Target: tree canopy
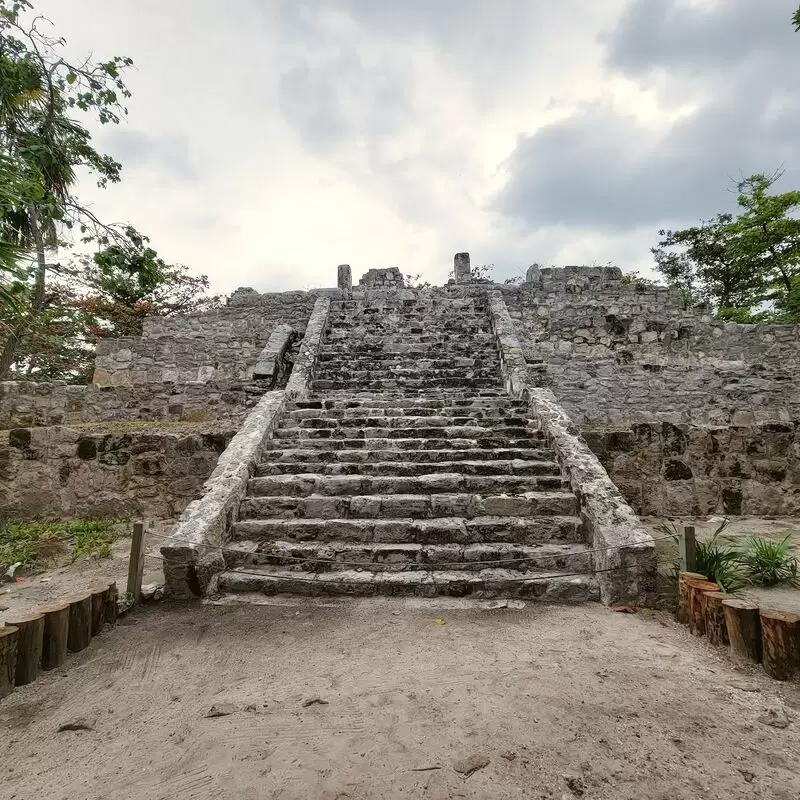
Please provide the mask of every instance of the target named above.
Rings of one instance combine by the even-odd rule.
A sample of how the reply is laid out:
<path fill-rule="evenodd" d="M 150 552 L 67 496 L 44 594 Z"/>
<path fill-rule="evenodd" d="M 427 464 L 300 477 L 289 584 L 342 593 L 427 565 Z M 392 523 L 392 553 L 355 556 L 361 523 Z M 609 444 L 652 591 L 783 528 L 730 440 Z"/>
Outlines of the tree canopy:
<path fill-rule="evenodd" d="M 36 13 L 30 0 L 0 0 L 0 380 L 20 374 L 35 378 L 86 379 L 89 347 L 95 337 L 138 332 L 143 315 L 194 309 L 203 305 L 207 278 L 191 278 L 185 268 L 166 264 L 131 225 L 106 225 L 79 199 L 77 175 L 88 171 L 102 188 L 121 179 L 121 165 L 111 156 L 95 149 L 88 123 L 118 124 L 127 113 L 124 103 L 131 95 L 123 78 L 134 62 L 126 55 L 100 60 L 70 60 L 65 39 L 52 33 L 52 24 Z M 55 257 L 77 243 L 98 248 L 94 256 L 71 256 L 56 262 Z"/>
<path fill-rule="evenodd" d="M 800 322 L 800 220 L 796 215 L 800 205 L 800 191 L 773 193 L 772 188 L 781 176 L 781 172 L 769 176 L 757 174 L 739 181 L 736 186 L 738 214 L 723 213 L 692 227 L 680 230 L 661 230 L 658 246 L 653 249 L 657 269 L 670 284 L 681 289 L 688 302 L 706 302 L 713 306 L 719 317 L 744 322 Z"/>

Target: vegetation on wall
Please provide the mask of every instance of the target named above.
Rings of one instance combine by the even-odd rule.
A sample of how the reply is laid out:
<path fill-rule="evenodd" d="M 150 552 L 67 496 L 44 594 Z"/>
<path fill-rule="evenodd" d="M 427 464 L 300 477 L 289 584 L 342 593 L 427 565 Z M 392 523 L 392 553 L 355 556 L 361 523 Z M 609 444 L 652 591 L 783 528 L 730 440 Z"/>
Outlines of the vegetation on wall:
<path fill-rule="evenodd" d="M 166 265 L 130 225 L 106 225 L 80 200 L 78 176 L 89 172 L 102 188 L 121 179 L 121 163 L 95 149 L 87 123 L 118 124 L 127 113 L 124 102 L 131 96 L 124 79 L 133 61 L 124 55 L 104 60 L 70 60 L 65 40 L 51 33 L 51 23 L 36 13 L 30 0 L 0 0 L 0 380 L 21 376 L 43 380 L 61 379 L 86 381 L 95 337 L 136 331 L 143 315 L 201 308 L 208 280 L 188 276 L 184 267 Z M 95 249 L 95 255 L 73 255 L 56 259 L 76 245 Z"/>

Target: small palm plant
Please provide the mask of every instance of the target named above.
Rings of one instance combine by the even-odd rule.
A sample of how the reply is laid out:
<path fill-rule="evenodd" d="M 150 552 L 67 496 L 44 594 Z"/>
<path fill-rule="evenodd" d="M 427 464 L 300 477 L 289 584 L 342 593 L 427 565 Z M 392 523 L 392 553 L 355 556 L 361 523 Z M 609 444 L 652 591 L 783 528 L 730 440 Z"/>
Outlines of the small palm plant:
<path fill-rule="evenodd" d="M 800 576 L 798 576 L 798 560 L 791 552 L 790 537 L 788 536 L 781 540 L 776 540 L 752 537 L 745 542 L 743 551 L 739 556 L 739 560 L 752 583 L 768 587 L 784 583 L 800 589 Z"/>

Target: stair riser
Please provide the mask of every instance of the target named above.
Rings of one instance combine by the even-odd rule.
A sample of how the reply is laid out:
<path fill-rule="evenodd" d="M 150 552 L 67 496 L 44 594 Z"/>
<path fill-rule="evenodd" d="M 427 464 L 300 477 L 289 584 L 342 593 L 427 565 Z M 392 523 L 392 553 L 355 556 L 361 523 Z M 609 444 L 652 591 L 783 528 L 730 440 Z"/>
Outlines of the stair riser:
<path fill-rule="evenodd" d="M 521 409 L 490 409 L 455 407 L 445 408 L 423 408 L 417 407 L 395 408 L 384 407 L 374 408 L 360 406 L 355 408 L 341 409 L 302 408 L 289 411 L 286 416 L 286 420 L 306 420 L 323 419 L 344 424 L 363 426 L 368 420 L 371 425 L 387 424 L 393 427 L 402 424 L 402 420 L 418 420 L 420 424 L 451 425 L 477 425 L 485 428 L 487 424 L 528 424 L 528 418 Z M 303 425 L 303 427 L 316 427 L 313 425 Z"/>
<path fill-rule="evenodd" d="M 315 547 L 313 553 L 307 552 L 309 548 L 280 546 L 271 552 L 266 544 L 265 549 L 254 554 L 232 549 L 224 551 L 225 562 L 229 568 L 253 566 L 274 566 L 312 573 L 340 571 L 351 569 L 366 569 L 376 572 L 387 572 L 410 569 L 444 569 L 451 568 L 478 572 L 490 566 L 521 571 L 534 570 L 586 574 L 592 571 L 591 556 L 585 552 L 557 555 L 543 553 L 538 556 L 525 552 L 511 552 L 506 548 L 479 547 L 480 552 L 471 554 L 463 549 L 433 545 L 421 549 L 397 547 L 377 553 L 367 547 L 338 552 L 323 546 Z"/>
<path fill-rule="evenodd" d="M 323 496 L 294 498 L 286 496 L 262 498 L 248 497 L 243 500 L 240 509 L 240 518 L 282 518 L 333 519 L 337 518 L 366 519 L 461 517 L 469 519 L 474 517 L 491 516 L 535 517 L 540 516 L 575 516 L 578 511 L 576 498 L 570 494 L 556 495 L 532 495 L 528 497 L 500 496 L 481 497 L 475 494 L 433 494 L 413 496 L 406 495 L 333 497 Z"/>
<path fill-rule="evenodd" d="M 326 411 L 316 410 L 320 416 L 296 417 L 297 412 L 292 412 L 290 419 L 286 423 L 286 428 L 303 429 L 328 430 L 371 428 L 380 430 L 388 428 L 409 430 L 434 428 L 469 428 L 492 431 L 499 429 L 504 430 L 512 426 L 517 430 L 528 431 L 528 420 L 522 417 L 500 416 L 492 420 L 484 420 L 470 416 L 417 416 L 407 415 L 370 417 L 366 416 L 330 417 Z M 313 413 L 313 409 L 305 413 Z"/>
<path fill-rule="evenodd" d="M 530 476 L 467 476 L 451 473 L 443 473 L 424 476 L 394 476 L 386 477 L 374 476 L 273 476 L 252 478 L 248 485 L 248 496 L 253 497 L 308 497 L 315 495 L 338 497 L 352 495 L 380 495 L 446 493 L 496 494 L 518 495 L 524 492 L 539 491 L 557 491 L 563 488 L 561 474 Z"/>
<path fill-rule="evenodd" d="M 313 473 L 332 476 L 352 475 L 409 477 L 427 474 L 454 472 L 467 476 L 517 476 L 560 475 L 559 466 L 553 462 L 529 460 L 517 462 L 500 461 L 475 462 L 463 461 L 425 462 L 415 463 L 392 462 L 335 464 L 318 461 L 305 463 L 299 461 L 284 463 L 265 463 L 260 465 L 257 471 L 257 476 L 295 475 L 301 473 Z"/>
<path fill-rule="evenodd" d="M 384 427 L 363 428 L 346 426 L 334 428 L 288 427 L 280 428 L 274 432 L 274 440 L 288 440 L 300 442 L 318 440 L 338 440 L 365 439 L 369 440 L 422 438 L 457 439 L 501 439 L 526 439 L 529 435 L 525 426 L 481 427 L 475 426 L 431 427 L 420 426 Z M 541 441 L 541 434 L 530 433 L 531 441 Z"/>
<path fill-rule="evenodd" d="M 506 397 L 474 397 L 463 400 L 463 391 L 436 399 L 429 397 L 411 398 L 376 395 L 372 398 L 347 396 L 338 397 L 323 393 L 321 398 L 295 402 L 286 406 L 289 413 L 300 410 L 323 410 L 329 412 L 340 411 L 368 416 L 383 409 L 388 417 L 397 412 L 419 415 L 429 411 L 435 414 L 445 415 L 452 412 L 464 414 L 469 413 L 502 414 L 509 413 L 517 415 L 524 414 L 526 410 L 525 404 L 518 401 L 512 401 Z"/>
<path fill-rule="evenodd" d="M 408 596 L 431 597 L 442 596 L 487 599 L 498 597 L 522 599 L 556 603 L 581 603 L 598 599 L 598 590 L 593 580 L 576 578 L 570 581 L 560 580 L 486 580 L 477 575 L 469 579 L 441 580 L 406 574 L 375 573 L 369 581 L 349 578 L 349 573 L 333 574 L 309 581 L 301 574 L 285 580 L 264 576 L 249 576 L 231 572 L 220 575 L 219 588 L 221 592 L 258 592 L 268 595 L 285 595 L 324 596 L 335 595 L 358 596 Z"/>
<path fill-rule="evenodd" d="M 471 389 L 496 387 L 500 385 L 499 372 L 497 377 L 478 377 L 474 378 L 460 377 L 439 378 L 434 376 L 424 377 L 418 376 L 405 378 L 377 377 L 367 380 L 357 379 L 335 380 L 321 377 L 312 382 L 313 391 L 337 390 L 360 391 L 374 391 L 400 389 L 417 390 L 426 390 L 432 387 Z"/>
<path fill-rule="evenodd" d="M 552 516 L 536 518 L 480 518 L 471 520 L 455 519 L 440 520 L 381 519 L 375 520 L 353 519 L 308 520 L 246 519 L 235 523 L 234 538 L 238 540 L 263 541 L 332 542 L 336 541 L 356 543 L 441 545 L 446 544 L 466 545 L 497 542 L 527 546 L 533 546 L 549 542 L 582 542 L 579 518 Z"/>
<path fill-rule="evenodd" d="M 554 457 L 552 451 L 542 448 L 492 449 L 481 450 L 471 449 L 460 450 L 448 449 L 382 449 L 377 456 L 374 450 L 360 449 L 347 449 L 325 450 L 316 448 L 268 449 L 264 456 L 264 465 L 270 465 L 296 463 L 302 464 L 314 462 L 326 464 L 364 465 L 373 462 L 419 463 L 423 462 L 436 463 L 481 460 L 488 464 L 504 460 L 550 460 Z M 276 448 L 279 443 L 273 441 L 272 445 Z M 310 471 L 299 468 L 299 472 Z"/>
<path fill-rule="evenodd" d="M 279 437 L 271 442 L 275 449 L 284 449 L 288 443 L 294 443 L 296 447 L 303 449 L 317 448 L 323 451 L 359 449 L 378 451 L 390 449 L 411 450 L 451 450 L 455 449 L 474 452 L 496 449 L 533 450 L 540 448 L 541 442 L 532 438 L 516 439 L 505 437 L 497 437 L 477 439 L 451 439 L 439 438 L 431 439 L 415 438 L 407 439 L 395 438 L 343 439 L 299 437 Z M 270 461 L 269 449 L 266 451 L 265 460 Z"/>

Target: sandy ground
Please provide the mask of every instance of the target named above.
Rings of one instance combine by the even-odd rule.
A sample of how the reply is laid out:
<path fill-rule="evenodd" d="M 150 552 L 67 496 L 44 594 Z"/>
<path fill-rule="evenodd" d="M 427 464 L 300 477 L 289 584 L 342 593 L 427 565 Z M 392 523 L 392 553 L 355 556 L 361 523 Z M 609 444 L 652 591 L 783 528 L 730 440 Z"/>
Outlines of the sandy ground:
<path fill-rule="evenodd" d="M 698 798 L 797 798 L 800 794 L 800 685 L 774 683 L 757 668 L 736 667 L 727 656 L 664 617 L 619 614 L 598 605 L 487 610 L 463 603 L 366 599 L 243 606 L 146 606 L 124 618 L 56 672 L 0 701 L 0 796 L 5 800 L 106 800 L 294 799 L 355 800 L 394 798 L 584 798 L 588 800 L 686 800 Z M 453 765 L 474 754 L 489 763 L 465 779 Z M 761 720 L 767 709 L 788 717 L 788 728 L 775 728 Z M 60 725 L 83 719 L 92 730 L 58 731 Z M 204 716 L 213 705 L 234 713 L 214 718 Z"/>

